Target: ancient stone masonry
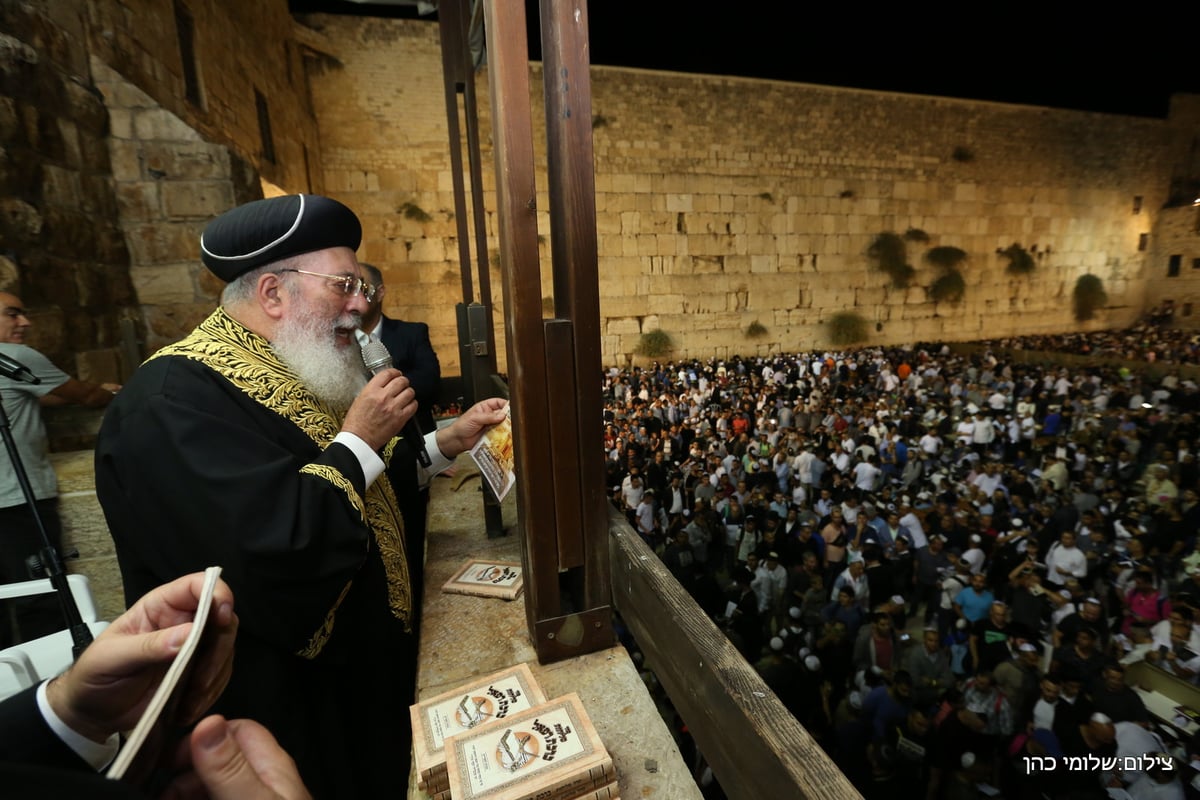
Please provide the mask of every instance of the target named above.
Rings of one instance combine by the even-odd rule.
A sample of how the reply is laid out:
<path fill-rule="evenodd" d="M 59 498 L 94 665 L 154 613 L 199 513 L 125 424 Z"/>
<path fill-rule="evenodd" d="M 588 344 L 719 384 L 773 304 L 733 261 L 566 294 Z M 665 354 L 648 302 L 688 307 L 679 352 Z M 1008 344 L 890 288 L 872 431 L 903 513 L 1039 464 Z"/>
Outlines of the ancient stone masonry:
<path fill-rule="evenodd" d="M 660 326 L 671 334 L 678 355 L 789 350 L 828 344 L 827 320 L 835 311 L 853 310 L 869 321 L 870 341 L 894 343 L 939 337 L 960 339 L 1073 328 L 1069 297 L 1077 277 L 1090 272 L 1104 279 L 1111 302 L 1093 326 L 1123 325 L 1138 316 L 1145 300 L 1147 271 L 1158 256 L 1139 248 L 1140 235 L 1159 225 L 1180 148 L 1199 127 L 1180 111 L 1168 121 L 751 80 L 593 67 L 592 82 L 603 351 L 606 362 L 625 362 L 646 332 Z M 453 365 L 454 327 L 449 307 L 457 298 L 456 269 L 440 259 L 456 253 L 435 31 L 422 23 L 321 17 L 321 33 L 344 69 L 312 78 L 328 185 L 355 205 L 374 209 L 364 245 L 368 258 L 382 262 L 389 281 L 404 285 L 396 310 L 431 322 L 435 344 Z M 873 268 L 865 252 L 880 232 L 924 232 L 907 246 L 915 276 L 910 288 L 898 289 Z M 932 303 L 927 290 L 940 273 L 923 255 L 937 245 L 964 249 L 962 301 Z M 1036 268 L 1026 276 L 1011 275 L 999 251 L 1016 243 L 1032 254 Z M 394 210 L 409 202 L 429 212 L 431 220 L 417 223 Z M 757 320 L 768 332 L 750 339 L 745 332 Z M 385 129 L 378 121 L 401 109 Z M 479 75 L 480 95 L 486 95 L 485 74 Z M 546 208 L 543 179 L 538 204 Z"/>
<path fill-rule="evenodd" d="M 148 354 L 182 337 L 213 310 L 222 285 L 199 263 L 199 237 L 206 222 L 230 207 L 263 195 L 257 176 L 247 164 L 222 145 L 206 142 L 195 130 L 97 59 L 94 66 L 95 81 L 107 103 L 112 121 L 109 142 L 120 223 L 129 247 L 129 273 L 144 320 L 144 352 Z"/>
<path fill-rule="evenodd" d="M 871 343 L 1060 330 L 1074 325 L 1068 298 L 1079 275 L 1099 275 L 1110 299 L 1092 326 L 1124 325 L 1161 296 L 1189 296 L 1196 251 L 1194 211 L 1169 205 L 1200 169 L 1190 154 L 1200 129 L 1196 98 L 1177 98 L 1168 119 L 1160 120 L 741 79 L 595 67 L 591 76 L 604 360 L 623 363 L 656 325 L 671 335 L 677 355 L 788 350 L 826 345 L 831 315 L 850 310 L 867 320 Z M 66 75 L 36 106 L 13 88 L 0 100 L 6 187 L 40 187 L 4 196 L 4 236 L 15 243 L 48 238 L 90 248 L 96 255 L 73 273 L 66 308 L 108 292 L 113 308 L 139 304 L 140 356 L 180 335 L 215 300 L 217 287 L 195 267 L 194 233 L 218 209 L 258 195 L 260 175 L 273 191 L 324 191 L 352 205 L 364 218 L 363 258 L 380 264 L 390 285 L 388 313 L 428 321 L 448 374 L 458 367 L 453 305 L 459 298 L 456 236 L 437 30 L 432 22 L 315 15 L 293 19 L 282 0 L 250 4 L 219 0 L 105 0 L 35 4 L 5 1 L 5 85 L 19 88 Z M 912 281 L 901 287 L 876 269 L 866 251 L 880 233 L 905 234 Z M 961 299 L 933 302 L 928 289 L 941 272 L 924 257 L 934 246 L 963 249 Z M 494 191 L 487 108 L 482 113 L 488 246 L 495 255 Z M 105 329 L 91 317 L 58 325 L 61 337 L 96 332 L 96 341 L 114 341 L 118 325 L 110 308 Z M 1033 271 L 1011 275 L 1001 251 L 1015 243 L 1033 255 Z M 91 225 L 64 224 L 75 211 L 65 198 L 77 198 Z M 97 277 L 114 260 L 129 269 L 110 282 Z M 63 257 L 18 245 L 20 259 Z M 1165 278 L 1174 255 L 1182 266 L 1180 278 Z M 533 66 L 535 106 L 540 106 L 540 70 Z M 544 175 L 539 175 L 539 205 L 547 207 Z M 544 295 L 550 295 L 549 265 L 544 263 Z M 475 77 L 486 98 L 486 72 Z"/>
<path fill-rule="evenodd" d="M 102 99 L 91 84 L 87 62 L 73 46 L 85 36 L 86 16 L 57 4 L 52 19 L 33 4 L 0 3 L 0 289 L 19 293 L 34 313 L 30 343 L 72 374 L 99 380 L 117 379 L 124 366 L 120 358 L 121 318 L 133 309 L 134 300 L 127 273 L 128 258 L 124 240 L 115 222 L 116 203 L 109 177 L 108 120 Z"/>

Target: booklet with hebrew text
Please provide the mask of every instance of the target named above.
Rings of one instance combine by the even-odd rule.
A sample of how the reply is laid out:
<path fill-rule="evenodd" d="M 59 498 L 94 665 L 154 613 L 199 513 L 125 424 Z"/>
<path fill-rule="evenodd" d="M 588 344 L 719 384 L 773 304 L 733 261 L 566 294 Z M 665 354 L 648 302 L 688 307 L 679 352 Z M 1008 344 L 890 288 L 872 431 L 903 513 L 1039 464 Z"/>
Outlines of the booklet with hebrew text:
<path fill-rule="evenodd" d="M 522 568 L 519 562 L 497 561 L 478 559 L 469 559 L 442 587 L 444 592 L 487 597 L 496 597 L 506 600 L 513 600 L 521 595 L 523 588 Z"/>
<path fill-rule="evenodd" d="M 615 781 L 612 758 L 600 740 L 577 694 L 572 693 L 506 718 L 503 722 L 464 732 L 446 739 L 446 767 L 452 800 L 565 800 L 582 797 Z"/>
<path fill-rule="evenodd" d="M 449 737 L 499 721 L 544 702 L 545 695 L 526 664 L 518 664 L 505 670 L 475 678 L 453 689 L 410 706 L 414 760 L 421 788 L 432 794 L 450 788 L 445 773 L 444 741 Z"/>

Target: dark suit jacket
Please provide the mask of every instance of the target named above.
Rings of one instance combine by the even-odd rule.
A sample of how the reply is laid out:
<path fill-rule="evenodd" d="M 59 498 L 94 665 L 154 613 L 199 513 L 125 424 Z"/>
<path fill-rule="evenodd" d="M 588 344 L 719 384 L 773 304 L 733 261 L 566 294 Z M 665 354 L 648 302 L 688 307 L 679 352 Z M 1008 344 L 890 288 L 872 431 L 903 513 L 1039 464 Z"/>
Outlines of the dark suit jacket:
<path fill-rule="evenodd" d="M 127 784 L 106 779 L 65 745 L 50 729 L 41 715 L 36 702 L 36 687 L 31 687 L 0 703 L 0 792 L 7 799 L 75 797 L 85 798 L 144 798 L 143 794 Z"/>
<path fill-rule="evenodd" d="M 424 435 L 436 430 L 432 408 L 439 395 L 440 381 L 440 363 L 430 341 L 428 326 L 424 323 L 402 321 L 382 316 L 379 338 L 391 354 L 394 366 L 408 378 L 414 390 L 419 406 L 415 419 Z M 388 469 L 388 476 L 393 485 L 404 521 L 410 576 L 415 599 L 413 621 L 414 636 L 419 638 L 420 610 L 422 606 L 427 490 L 418 490 L 415 469 L 415 457 L 406 441 L 401 438 Z"/>
<path fill-rule="evenodd" d="M 408 378 L 415 392 L 419 407 L 416 419 L 423 433 L 432 432 L 435 428 L 432 410 L 434 403 L 438 400 L 440 385 L 440 363 L 430 341 L 428 326 L 424 323 L 402 321 L 383 316 L 380 329 L 380 340 L 387 348 L 393 359 L 393 365 Z"/>

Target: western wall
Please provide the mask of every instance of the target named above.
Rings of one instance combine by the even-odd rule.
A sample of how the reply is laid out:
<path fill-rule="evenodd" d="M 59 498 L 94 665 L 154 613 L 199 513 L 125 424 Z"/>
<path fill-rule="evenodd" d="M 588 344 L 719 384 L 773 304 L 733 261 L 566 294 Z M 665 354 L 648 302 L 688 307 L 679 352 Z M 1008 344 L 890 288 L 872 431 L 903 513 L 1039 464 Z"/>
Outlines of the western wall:
<path fill-rule="evenodd" d="M 603 360 L 627 364 L 645 332 L 662 329 L 682 356 L 769 353 L 830 345 L 829 317 L 846 310 L 862 316 L 871 344 L 1057 331 L 1076 327 L 1069 300 L 1077 277 L 1093 273 L 1103 281 L 1109 304 L 1089 326 L 1125 326 L 1165 296 L 1189 305 L 1200 293 L 1198 211 L 1170 195 L 1181 179 L 1199 175 L 1200 98 L 1180 95 L 1164 120 L 743 79 L 595 67 L 591 72 Z M 32 3 L 6 0 L 0 7 L 4 85 L 0 132 L 8 166 L 0 183 L 6 258 L 0 279 L 23 290 L 39 316 L 37 342 L 68 368 L 95 375 L 127 373 L 141 357 L 182 335 L 215 304 L 219 286 L 197 265 L 197 233 L 215 212 L 266 191 L 324 191 L 360 211 L 366 233 L 360 257 L 380 265 L 390 286 L 388 313 L 428 322 L 448 375 L 458 371 L 453 305 L 461 296 L 437 26 L 431 22 L 317 15 L 290 17 L 284 1 L 258 4 L 145 0 Z M 909 288 L 897 288 L 867 254 L 878 235 L 900 234 L 914 274 Z M 489 246 L 497 306 L 500 302 L 485 70 L 478 73 Z M 941 271 L 924 257 L 936 246 L 963 250 L 961 300 L 934 302 L 928 289 Z M 1013 276 L 1000 250 L 1017 244 L 1033 258 L 1032 272 Z M 533 65 L 533 107 L 541 106 L 540 68 Z M 548 245 L 542 245 L 545 296 L 549 295 Z M 548 208 L 544 178 L 539 185 L 539 208 Z M 1183 268 L 1167 279 L 1172 255 Z"/>

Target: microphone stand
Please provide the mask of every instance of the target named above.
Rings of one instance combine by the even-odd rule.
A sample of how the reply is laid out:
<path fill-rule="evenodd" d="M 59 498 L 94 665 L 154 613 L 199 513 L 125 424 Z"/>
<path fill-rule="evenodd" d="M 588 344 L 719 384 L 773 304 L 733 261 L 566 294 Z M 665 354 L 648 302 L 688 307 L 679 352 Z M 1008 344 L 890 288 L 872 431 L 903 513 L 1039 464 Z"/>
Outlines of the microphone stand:
<path fill-rule="evenodd" d="M 60 556 L 51 542 L 36 505 L 36 498 L 19 454 L 12 434 L 10 421 L 6 411 L 0 402 L 0 433 L 27 504 L 39 530 L 43 546 L 39 557 L 58 597 L 63 616 L 71 633 L 73 644 L 72 651 L 76 660 L 93 639 L 90 629 L 84 622 L 64 572 Z"/>

